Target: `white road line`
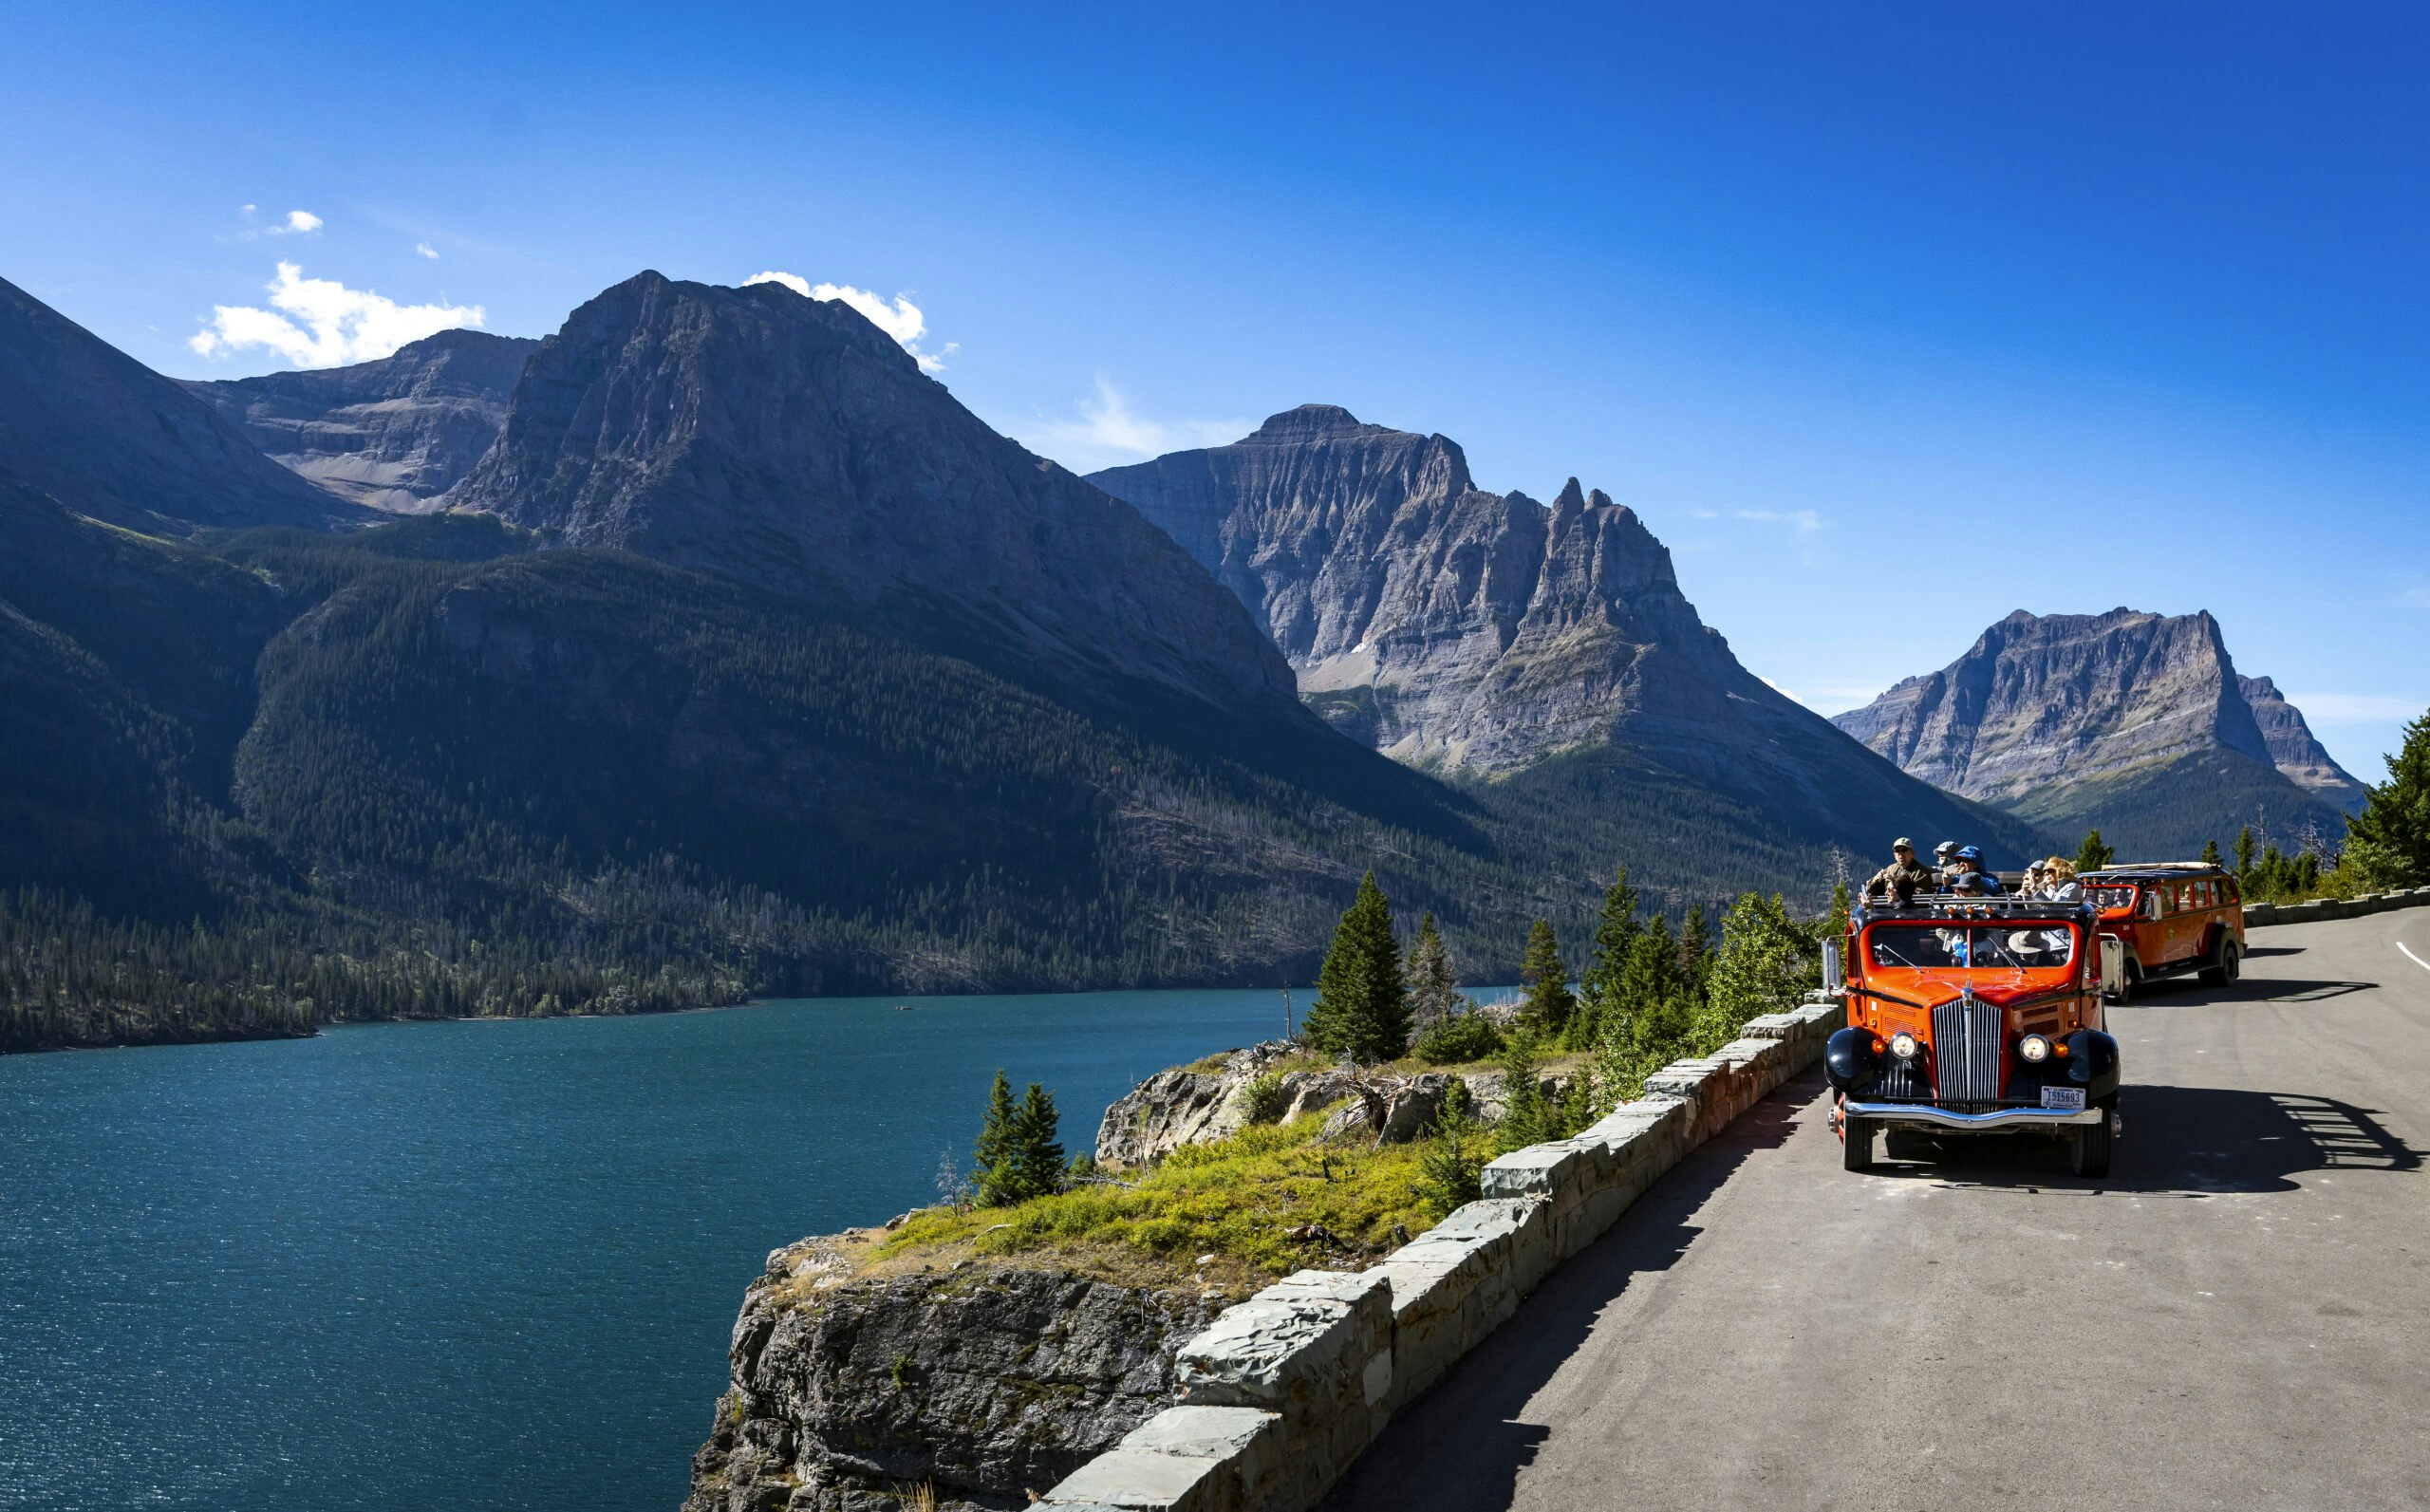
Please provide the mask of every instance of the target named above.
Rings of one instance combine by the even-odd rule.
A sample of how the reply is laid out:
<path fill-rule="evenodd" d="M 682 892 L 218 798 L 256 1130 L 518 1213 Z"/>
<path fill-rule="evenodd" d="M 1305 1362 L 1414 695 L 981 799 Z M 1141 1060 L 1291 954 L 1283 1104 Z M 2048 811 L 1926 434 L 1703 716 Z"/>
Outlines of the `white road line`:
<path fill-rule="evenodd" d="M 2398 942 L 2397 946 L 2407 958 L 2426 970 L 2430 970 L 2430 962 L 2416 955 L 2402 942 Z"/>

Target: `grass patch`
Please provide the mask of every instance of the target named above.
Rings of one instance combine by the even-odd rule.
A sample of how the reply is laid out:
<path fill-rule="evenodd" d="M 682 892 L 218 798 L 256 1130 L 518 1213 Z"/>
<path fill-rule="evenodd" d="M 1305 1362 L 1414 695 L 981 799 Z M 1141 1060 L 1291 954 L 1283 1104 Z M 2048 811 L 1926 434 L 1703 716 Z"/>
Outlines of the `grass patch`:
<path fill-rule="evenodd" d="M 1011 1206 L 961 1213 L 939 1207 L 917 1214 L 878 1249 L 879 1261 L 944 1248 L 979 1256 L 1008 1256 L 1072 1245 L 1114 1245 L 1188 1266 L 1198 1255 L 1212 1254 L 1268 1276 L 1378 1256 L 1411 1235 L 1430 1225 L 1421 1193 L 1421 1159 L 1418 1146 L 1330 1146 L 1318 1137 L 1323 1115 L 1311 1113 L 1283 1126 L 1252 1126 L 1224 1141 L 1184 1147 L 1122 1185 L 1092 1185 Z"/>

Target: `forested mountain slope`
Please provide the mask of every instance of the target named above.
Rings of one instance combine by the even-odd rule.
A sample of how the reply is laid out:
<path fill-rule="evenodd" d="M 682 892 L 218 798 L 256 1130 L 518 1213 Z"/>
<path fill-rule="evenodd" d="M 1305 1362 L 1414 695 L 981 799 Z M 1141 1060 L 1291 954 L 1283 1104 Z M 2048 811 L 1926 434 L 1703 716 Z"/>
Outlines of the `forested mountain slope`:
<path fill-rule="evenodd" d="M 1698 742 L 1710 768 L 1613 739 L 1479 786 L 1449 785 L 1338 735 L 1292 696 L 1290 668 L 1236 598 L 1132 509 L 985 430 L 858 315 L 770 287 L 726 291 L 643 276 L 589 305 L 525 366 L 499 438 L 458 492 L 462 508 L 353 531 L 199 531 L 181 540 L 122 528 L 22 481 L 0 493 L 0 1048 L 301 1030 L 337 1017 L 665 1008 L 732 1001 L 753 993 L 1305 981 L 1360 873 L 1372 865 L 1403 911 L 1433 910 L 1472 980 L 1506 978 L 1535 917 L 1579 936 L 1617 866 L 1673 909 L 1757 886 L 1821 906 L 1835 849 L 1870 851 L 1896 830 L 1987 836 L 1978 812 L 1920 787 L 1832 733 L 1853 760 L 1841 774 L 1730 787 L 1707 773 L 1772 761 L 1742 722 Z M 127 511 L 160 533 L 192 524 Z"/>

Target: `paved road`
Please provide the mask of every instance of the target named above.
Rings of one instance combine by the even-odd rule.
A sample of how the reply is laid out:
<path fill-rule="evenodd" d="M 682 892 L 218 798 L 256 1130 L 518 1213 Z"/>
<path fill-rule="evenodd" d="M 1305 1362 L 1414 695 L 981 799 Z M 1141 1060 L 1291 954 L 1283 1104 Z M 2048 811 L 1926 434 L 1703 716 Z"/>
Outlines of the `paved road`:
<path fill-rule="evenodd" d="M 2071 1178 L 2054 1142 L 1976 1141 L 1953 1163 L 1842 1173 L 1819 1073 L 1786 1088 L 1664 1178 L 1602 1241 L 1558 1271 L 1513 1320 L 1395 1422 L 1326 1503 L 1335 1512 L 1475 1509 L 2120 1507 L 2430 1507 L 2430 972 L 2398 948 L 2430 962 L 2430 907 L 2346 921 L 2252 930 L 2246 980 L 2230 989 L 2166 985 L 2111 1017 L 2125 1055 L 2124 1133 L 2108 1181 Z"/>

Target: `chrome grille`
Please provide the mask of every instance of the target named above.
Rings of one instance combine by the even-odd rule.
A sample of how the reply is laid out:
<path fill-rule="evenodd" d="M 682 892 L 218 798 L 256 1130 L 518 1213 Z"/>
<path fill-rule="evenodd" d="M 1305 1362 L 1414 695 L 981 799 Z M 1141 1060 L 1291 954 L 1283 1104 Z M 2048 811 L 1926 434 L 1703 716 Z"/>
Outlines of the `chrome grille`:
<path fill-rule="evenodd" d="M 1933 1045 L 1936 1100 L 1943 1103 L 1991 1104 L 1999 1099 L 2004 1034 L 2003 1010 L 1970 995 L 1936 1006 L 1933 1011 Z"/>

